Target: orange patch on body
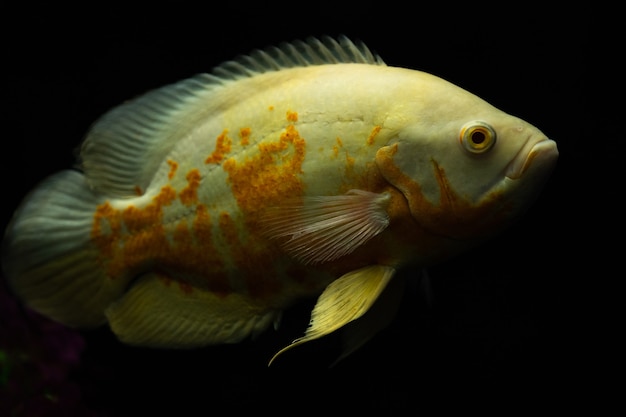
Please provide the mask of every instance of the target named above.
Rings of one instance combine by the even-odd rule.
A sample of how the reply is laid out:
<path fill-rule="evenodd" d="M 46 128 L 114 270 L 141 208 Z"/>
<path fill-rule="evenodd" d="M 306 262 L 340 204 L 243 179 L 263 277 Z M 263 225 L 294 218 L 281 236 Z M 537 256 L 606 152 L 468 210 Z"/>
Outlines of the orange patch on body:
<path fill-rule="evenodd" d="M 109 201 L 99 205 L 94 214 L 91 235 L 92 242 L 99 252 L 99 259 L 109 278 L 130 277 L 149 272 L 169 277 L 166 283 L 175 282 L 177 286 L 172 287 L 188 295 L 196 288 L 223 295 L 238 291 L 246 291 L 247 295 L 260 299 L 273 297 L 280 294 L 283 278 L 276 272 L 274 263 L 281 254 L 274 246 L 258 234 L 260 216 L 265 208 L 279 204 L 286 196 L 297 197 L 303 195 L 302 166 L 305 158 L 306 144 L 293 123 L 297 120 L 297 112 L 288 112 L 286 118 L 290 122 L 275 140 L 258 143 L 245 156 L 226 158 L 232 144 L 225 131 L 217 138 L 215 151 L 208 157 L 206 163 L 220 163 L 228 176 L 227 181 L 241 213 L 234 217 L 228 211 L 212 212 L 197 199 L 202 178 L 199 169 L 192 169 L 186 174 L 187 185 L 179 191 L 168 185 L 149 201 L 140 206 L 130 204 L 117 210 Z M 178 198 L 182 204 L 179 218 L 175 213 L 168 217 L 166 209 Z M 171 179 L 177 174 L 178 164 L 169 160 Z M 242 142 L 252 134 L 248 127 L 240 130 Z M 216 247 L 218 241 L 227 247 Z M 229 256 L 227 263 L 221 256 Z M 234 266 L 238 272 L 229 270 Z"/>
<path fill-rule="evenodd" d="M 240 142 L 241 146 L 246 146 L 249 144 L 251 131 L 250 127 L 240 128 L 240 134 L 241 140 Z"/>
<path fill-rule="evenodd" d="M 303 184 L 300 177 L 302 173 L 302 165 L 305 155 L 306 143 L 293 125 L 288 125 L 277 142 L 262 142 L 257 145 L 257 154 L 239 163 L 235 158 L 228 158 L 223 164 L 223 168 L 228 174 L 228 179 L 234 196 L 241 210 L 247 215 L 255 213 L 261 208 L 280 201 L 287 196 L 300 196 L 303 191 Z"/>
<path fill-rule="evenodd" d="M 131 205 L 119 210 L 113 208 L 108 201 L 96 207 L 91 233 L 92 241 L 101 254 L 100 259 L 106 266 L 108 275 L 112 279 L 117 278 L 139 266 L 148 257 L 158 257 L 162 252 L 167 244 L 164 233 L 162 218 L 162 209 L 174 200 L 176 193 L 170 186 L 164 186 L 158 195 L 154 197 L 151 203 L 141 209 Z"/>
<path fill-rule="evenodd" d="M 208 164 L 212 163 L 217 164 L 221 162 L 224 158 L 227 153 L 231 151 L 232 141 L 227 135 L 228 130 L 226 128 L 216 139 L 216 143 L 214 151 L 206 158 L 205 163 Z"/>
<path fill-rule="evenodd" d="M 178 163 L 177 162 L 170 159 L 169 158 L 166 162 L 170 167 L 170 169 L 168 173 L 168 177 L 171 181 L 175 175 L 178 167 Z"/>
<path fill-rule="evenodd" d="M 94 215 L 94 219 L 92 227 L 91 236 L 94 243 L 100 250 L 101 254 L 105 257 L 109 258 L 114 255 L 115 247 L 113 243 L 120 239 L 121 233 L 121 216 L 119 216 L 119 212 L 112 207 L 109 202 L 105 202 L 97 207 Z"/>
<path fill-rule="evenodd" d="M 346 176 L 350 176 L 354 175 L 355 158 L 351 157 L 347 152 L 346 154 Z"/>
<path fill-rule="evenodd" d="M 200 173 L 198 169 L 193 169 L 188 172 L 186 178 L 188 182 L 187 187 L 182 190 L 179 194 L 179 198 L 184 205 L 189 206 L 192 204 L 197 203 L 198 199 L 197 192 L 201 179 Z"/>
<path fill-rule="evenodd" d="M 293 124 L 289 124 L 276 141 L 257 143 L 255 151 L 240 162 L 234 157 L 225 160 L 222 166 L 228 175 L 228 182 L 242 214 L 243 227 L 248 231 L 245 241 L 241 241 L 234 220 L 225 212 L 220 217 L 220 229 L 229 246 L 229 250 L 233 262 L 245 271 L 245 286 L 252 297 L 274 296 L 280 289 L 281 278 L 273 272 L 273 262 L 278 253 L 269 251 L 268 242 L 258 234 L 260 216 L 268 207 L 279 205 L 285 198 L 302 196 L 304 188 L 301 176 L 306 150 L 306 143 Z M 298 118 L 295 113 L 288 113 L 287 120 L 292 121 Z"/>
<path fill-rule="evenodd" d="M 219 216 L 219 225 L 222 235 L 229 246 L 232 248 L 240 247 L 241 244 L 237 227 L 234 221 L 231 217 L 229 213 L 225 212 L 221 212 Z"/>
<path fill-rule="evenodd" d="M 373 128 L 368 137 L 366 142 L 369 146 L 370 145 L 374 144 L 376 137 L 380 131 L 381 130 L 381 126 L 378 126 L 378 125 Z"/>
<path fill-rule="evenodd" d="M 347 148 L 343 148 L 343 143 L 340 138 L 336 138 L 336 143 L 332 149 L 332 157 L 333 159 L 337 158 L 342 150 L 345 155 L 345 162 L 343 176 L 344 184 L 341 190 L 342 192 L 346 192 L 351 189 L 356 188 L 368 189 L 373 184 L 370 184 L 370 177 L 368 173 L 370 170 L 366 169 L 365 172 L 361 172 L 357 169 L 355 157 L 351 156 Z"/>
<path fill-rule="evenodd" d="M 333 157 L 337 157 L 339 153 L 339 151 L 343 146 L 343 144 L 340 138 L 338 136 L 336 139 L 336 143 L 333 147 L 332 149 L 333 151 Z"/>
<path fill-rule="evenodd" d="M 133 275 L 151 271 L 159 272 L 176 281 L 183 292 L 189 294 L 194 286 L 225 294 L 231 290 L 223 262 L 213 243 L 213 229 L 211 220 L 207 207 L 198 203 L 194 196 L 199 181 L 194 169 L 188 175 L 188 186 L 177 195 L 191 206 L 196 204 L 194 210 L 187 215 L 166 223 L 164 217 L 164 208 L 170 205 L 177 197 L 176 191 L 169 185 L 162 188 L 159 194 L 154 197 L 151 202 L 141 208 L 131 205 L 121 209 L 115 209 L 108 201 L 97 207 L 92 225 L 91 240 L 100 253 L 99 259 L 110 279 L 115 279 L 129 274 Z"/>
<path fill-rule="evenodd" d="M 287 111 L 286 116 L 288 121 L 293 122 L 297 122 L 298 120 L 298 113 L 296 112 L 291 111 Z"/>
<path fill-rule="evenodd" d="M 186 219 L 183 219 L 175 225 L 174 230 L 172 235 L 172 239 L 175 245 L 179 245 L 179 246 L 188 244 L 192 239 L 192 235 L 188 223 Z"/>

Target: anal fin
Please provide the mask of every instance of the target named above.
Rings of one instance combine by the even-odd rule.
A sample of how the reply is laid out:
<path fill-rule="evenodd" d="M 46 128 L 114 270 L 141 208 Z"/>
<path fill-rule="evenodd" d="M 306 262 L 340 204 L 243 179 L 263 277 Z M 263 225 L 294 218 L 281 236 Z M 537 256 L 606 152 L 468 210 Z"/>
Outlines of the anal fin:
<path fill-rule="evenodd" d="M 249 336 L 255 337 L 273 323 L 279 312 L 265 309 L 252 303 L 245 297 L 238 294 L 220 295 L 201 289 L 180 284 L 175 280 L 156 274 L 149 274 L 140 278 L 120 300 L 109 307 L 105 312 L 111 329 L 122 342 L 134 345 L 165 348 L 191 348 L 224 343 L 236 343 Z"/>

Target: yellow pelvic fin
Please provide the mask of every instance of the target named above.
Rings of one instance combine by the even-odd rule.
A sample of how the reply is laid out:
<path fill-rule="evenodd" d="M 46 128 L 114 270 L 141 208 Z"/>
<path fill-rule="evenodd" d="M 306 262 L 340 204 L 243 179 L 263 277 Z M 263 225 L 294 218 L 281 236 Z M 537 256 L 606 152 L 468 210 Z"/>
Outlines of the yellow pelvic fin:
<path fill-rule="evenodd" d="M 341 352 L 340 356 L 329 366 L 332 367 L 359 349 L 371 339 L 380 331 L 387 327 L 395 318 L 401 303 L 404 292 L 406 282 L 403 276 L 395 275 L 372 306 L 362 317 L 347 324 L 340 330 Z"/>
<path fill-rule="evenodd" d="M 329 284 L 319 298 L 313 310 L 309 326 L 304 336 L 297 339 L 276 353 L 271 359 L 268 366 L 281 354 L 294 347 L 329 334 L 361 316 L 368 311 L 383 291 L 395 273 L 395 269 L 389 266 L 371 265 L 348 273 Z"/>
<path fill-rule="evenodd" d="M 121 299 L 109 307 L 105 312 L 112 330 L 122 342 L 134 345 L 162 348 L 191 348 L 224 343 L 236 343 L 248 336 L 254 337 L 263 331 L 276 320 L 279 312 L 251 303 L 249 299 L 239 294 L 220 295 L 191 286 L 161 275 L 150 274 L 142 276 Z"/>

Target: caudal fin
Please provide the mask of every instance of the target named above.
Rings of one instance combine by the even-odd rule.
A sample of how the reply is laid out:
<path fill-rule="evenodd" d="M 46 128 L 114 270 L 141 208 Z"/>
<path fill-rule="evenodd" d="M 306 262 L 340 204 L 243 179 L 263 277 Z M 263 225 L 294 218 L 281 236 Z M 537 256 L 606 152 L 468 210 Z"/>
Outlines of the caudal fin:
<path fill-rule="evenodd" d="M 76 171 L 66 170 L 53 175 L 44 181 L 25 199 L 14 215 L 5 233 L 2 250 L 2 265 L 9 283 L 17 296 L 33 309 L 55 320 L 70 326 L 90 327 L 105 323 L 104 309 L 121 295 L 126 285 L 125 280 L 109 280 L 98 265 L 96 249 L 89 243 L 94 213 L 98 200 L 86 184 L 83 174 Z"/>

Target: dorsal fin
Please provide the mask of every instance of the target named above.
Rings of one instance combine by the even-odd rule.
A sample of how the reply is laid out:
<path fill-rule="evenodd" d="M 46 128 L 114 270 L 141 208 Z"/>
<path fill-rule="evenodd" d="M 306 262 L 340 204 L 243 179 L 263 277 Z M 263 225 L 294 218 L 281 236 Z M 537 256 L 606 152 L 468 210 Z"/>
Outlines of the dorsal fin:
<path fill-rule="evenodd" d="M 385 65 L 384 61 L 370 50 L 361 42 L 354 42 L 344 36 L 340 36 L 336 39 L 327 36 L 320 39 L 312 37 L 302 40 L 298 40 L 288 43 L 287 42 L 260 50 L 255 50 L 248 55 L 241 55 L 233 60 L 224 62 L 213 70 L 213 74 L 224 80 L 234 80 L 272 71 L 277 71 L 288 68 L 308 66 L 347 63 L 359 63 L 375 65 Z"/>
<path fill-rule="evenodd" d="M 250 77 L 267 72 L 302 66 L 347 63 L 363 63 L 375 65 L 385 65 L 381 58 L 373 53 L 362 43 L 354 43 L 344 36 L 334 39 L 330 37 L 309 38 L 305 41 L 298 40 L 262 50 L 256 50 L 249 54 L 221 64 L 210 73 L 200 74 L 190 78 L 149 92 L 135 99 L 122 104 L 102 116 L 92 127 L 80 148 L 80 164 L 91 187 L 113 197 L 132 197 L 137 195 L 137 188 L 145 190 L 165 156 L 180 139 L 184 137 L 218 106 L 211 101 L 214 91 L 240 79 Z"/>

